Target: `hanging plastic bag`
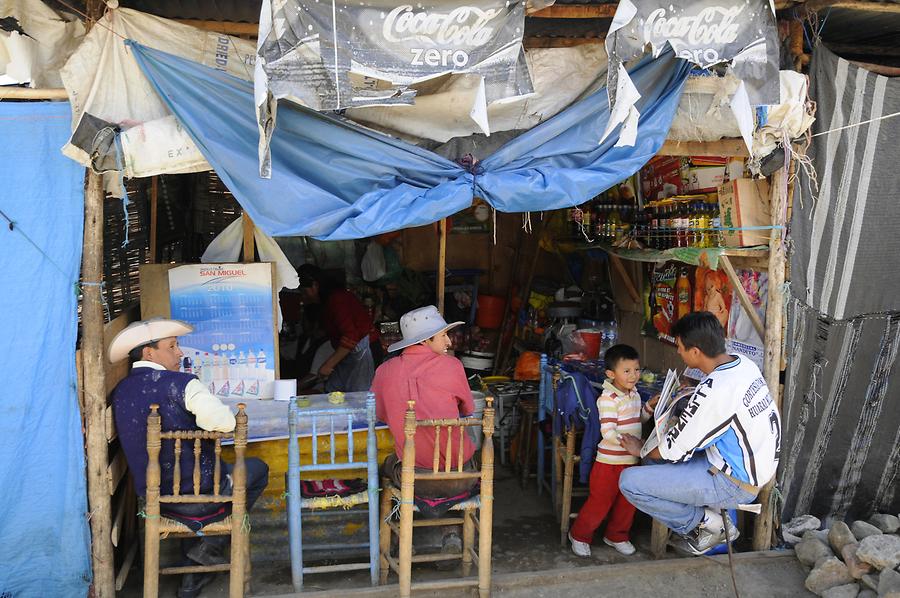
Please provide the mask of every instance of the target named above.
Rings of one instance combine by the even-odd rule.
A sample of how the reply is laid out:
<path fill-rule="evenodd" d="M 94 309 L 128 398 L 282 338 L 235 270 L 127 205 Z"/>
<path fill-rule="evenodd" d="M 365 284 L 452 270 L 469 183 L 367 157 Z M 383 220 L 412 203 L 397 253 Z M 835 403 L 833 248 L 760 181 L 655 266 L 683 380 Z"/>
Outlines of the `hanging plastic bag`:
<path fill-rule="evenodd" d="M 365 253 L 362 259 L 361 266 L 363 279 L 367 282 L 373 282 L 382 278 L 386 273 L 386 266 L 383 247 L 375 241 L 371 241 L 368 245 Z"/>

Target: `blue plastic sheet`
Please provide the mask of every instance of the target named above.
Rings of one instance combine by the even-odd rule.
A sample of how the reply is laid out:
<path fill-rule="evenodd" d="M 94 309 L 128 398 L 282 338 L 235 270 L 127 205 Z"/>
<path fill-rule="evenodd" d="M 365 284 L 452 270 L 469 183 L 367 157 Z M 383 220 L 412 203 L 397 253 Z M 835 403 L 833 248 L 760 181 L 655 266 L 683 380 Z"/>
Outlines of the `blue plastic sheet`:
<path fill-rule="evenodd" d="M 579 205 L 639 170 L 664 143 L 690 66 L 669 52 L 656 59 L 645 59 L 630 74 L 641 96 L 636 105 L 641 114 L 634 147 L 615 147 L 617 132 L 598 145 L 608 121 L 609 111 L 605 87 L 508 143 L 469 169 L 434 153 L 331 116 L 288 103 L 280 107 L 271 146 L 272 178 L 264 179 L 258 176 L 257 130 L 252 84 L 211 68 L 128 41 L 142 70 L 235 197 L 262 230 L 273 236 L 306 235 L 325 240 L 362 238 L 389 231 L 431 223 L 469 207 L 474 197 L 481 197 L 501 212 L 517 212 L 551 210 Z"/>
<path fill-rule="evenodd" d="M 77 321 L 75 285 L 79 279 L 83 222 L 83 168 L 59 153 L 71 134 L 69 103 L 1 102 L 0 107 L 0 163 L 4 164 L 0 198 L 0 351 L 4 384 L 0 396 L 0 527 L 0 595 L 13 597 L 86 596 L 91 578 L 83 440 L 76 390 L 75 357 Z"/>

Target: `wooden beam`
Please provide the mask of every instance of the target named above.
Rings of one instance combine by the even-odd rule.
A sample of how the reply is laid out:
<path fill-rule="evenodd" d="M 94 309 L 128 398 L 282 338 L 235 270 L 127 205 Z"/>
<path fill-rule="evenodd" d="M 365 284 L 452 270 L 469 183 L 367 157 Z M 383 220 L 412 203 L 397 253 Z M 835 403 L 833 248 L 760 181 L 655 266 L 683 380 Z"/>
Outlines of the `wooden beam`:
<path fill-rule="evenodd" d="M 446 267 L 447 219 L 442 218 L 439 222 L 439 249 L 436 282 L 437 306 L 439 311 L 443 316 L 445 305 L 445 289 Z M 471 300 L 476 301 L 475 296 Z"/>
<path fill-rule="evenodd" d="M 104 411 L 105 431 L 107 442 L 110 442 L 116 438 L 117 434 L 112 406 L 107 406 Z"/>
<path fill-rule="evenodd" d="M 108 454 L 105 417 L 106 393 L 104 350 L 104 316 L 100 285 L 103 275 L 103 205 L 105 196 L 101 176 L 88 170 L 85 208 L 82 277 L 85 283 L 82 290 L 82 347 L 84 390 L 84 408 L 88 493 L 92 539 L 91 546 L 94 596 L 98 598 L 114 598 L 115 591 L 113 547 L 111 541 L 111 504 L 107 478 Z"/>
<path fill-rule="evenodd" d="M 850 60 L 849 62 L 859 67 L 877 74 L 889 77 L 895 77 L 900 76 L 900 67 L 895 67 Z"/>
<path fill-rule="evenodd" d="M 36 89 L 20 87 L 0 87 L 0 99 L 17 99 L 40 100 L 69 100 L 68 92 L 64 89 Z"/>
<path fill-rule="evenodd" d="M 576 18 L 580 19 L 591 18 L 612 18 L 615 14 L 618 3 L 607 3 L 609 4 L 586 5 L 552 5 L 539 11 L 526 15 L 532 18 L 560 18 L 565 19 Z"/>
<path fill-rule="evenodd" d="M 827 9 L 837 8 L 865 12 L 892 14 L 900 14 L 900 4 L 889 2 L 877 2 L 850 0 L 808 0 L 804 6 L 808 12 L 818 12 Z"/>
<path fill-rule="evenodd" d="M 223 21 L 202 20 L 188 19 L 172 19 L 177 22 L 203 30 L 238 36 L 241 35 L 249 35 L 257 38 L 259 26 L 258 23 L 250 23 Z"/>
<path fill-rule="evenodd" d="M 867 45 L 840 43 L 833 43 L 825 41 L 825 45 L 835 53 L 843 55 L 844 54 L 874 56 L 884 56 L 895 57 L 900 56 L 900 47 L 894 46 Z"/>
<path fill-rule="evenodd" d="M 137 540 L 133 540 L 130 546 L 115 579 L 115 588 L 117 592 L 122 590 L 137 553 L 138 544 Z"/>
<path fill-rule="evenodd" d="M 156 263 L 157 259 L 157 244 L 158 222 L 158 176 L 154 174 L 151 178 L 150 206 L 149 257 L 149 263 Z"/>
<path fill-rule="evenodd" d="M 635 303 L 640 305 L 642 303 L 640 295 L 636 289 L 634 284 L 625 268 L 621 258 L 617 255 L 610 253 L 608 254 L 615 269 L 621 277 L 629 295 Z"/>
<path fill-rule="evenodd" d="M 564 37 L 535 37 L 531 36 L 523 38 L 523 44 L 525 48 L 557 48 L 572 47 L 589 44 L 605 44 L 605 37 L 576 37 L 572 38 Z"/>
<path fill-rule="evenodd" d="M 112 461 L 106 469 L 106 479 L 110 497 L 114 494 L 119 484 L 127 471 L 127 463 L 123 451 L 119 449 L 116 453 Z"/>
<path fill-rule="evenodd" d="M 255 243 L 254 232 L 255 226 L 252 220 L 248 214 L 244 211 L 242 224 L 243 228 L 243 263 L 253 263 L 255 260 Z"/>
<path fill-rule="evenodd" d="M 719 263 L 722 267 L 735 290 L 742 308 L 753 324 L 754 328 L 761 339 L 765 339 L 766 330 L 745 290 L 742 285 L 730 260 L 726 255 L 719 256 Z"/>
<path fill-rule="evenodd" d="M 776 226 L 770 241 L 768 276 L 768 299 L 766 313 L 766 333 L 764 337 L 765 352 L 763 373 L 771 396 L 779 411 L 783 414 L 780 378 L 781 368 L 784 315 L 784 295 L 782 291 L 784 283 L 787 262 L 781 227 L 785 225 L 785 207 L 791 205 L 794 187 L 792 181 L 795 166 L 792 161 L 789 173 L 787 168 L 782 168 L 773 175 L 771 210 L 773 226 Z M 753 539 L 754 550 L 766 550 L 771 546 L 773 531 L 776 519 L 775 502 L 772 491 L 774 484 L 774 480 L 764 486 L 757 501 L 762 507 L 762 513 L 756 518 Z M 784 430 L 785 422 L 781 423 Z"/>
<path fill-rule="evenodd" d="M 690 155 L 707 156 L 726 156 L 749 157 L 749 153 L 743 140 L 730 138 L 713 141 L 676 141 L 666 140 L 657 154 L 667 156 L 686 156 Z"/>

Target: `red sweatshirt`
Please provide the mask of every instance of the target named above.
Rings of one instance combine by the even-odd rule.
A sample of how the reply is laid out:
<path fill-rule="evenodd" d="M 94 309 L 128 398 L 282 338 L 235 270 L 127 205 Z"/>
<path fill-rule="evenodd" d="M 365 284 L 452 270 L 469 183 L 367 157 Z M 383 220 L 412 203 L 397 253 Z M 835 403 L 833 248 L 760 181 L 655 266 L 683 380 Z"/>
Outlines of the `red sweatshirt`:
<path fill-rule="evenodd" d="M 356 296 L 344 289 L 336 289 L 330 293 L 324 305 L 323 326 L 334 348 L 342 347 L 352 350 L 367 334 L 373 342 L 377 337 L 370 314 Z"/>
<path fill-rule="evenodd" d="M 376 370 L 371 389 L 376 398 L 376 411 L 378 419 L 388 424 L 393 437 L 397 456 L 402 458 L 405 443 L 404 422 L 408 400 L 416 400 L 416 420 L 452 418 L 473 414 L 474 404 L 463 367 L 460 361 L 447 355 L 439 355 L 423 345 L 415 345 L 405 349 L 400 356 L 387 361 Z M 435 437 L 433 428 L 421 429 L 416 432 L 416 466 L 432 469 Z M 451 466 L 455 468 L 458 451 L 458 432 L 452 433 Z M 470 459 L 475 449 L 468 435 L 464 433 L 464 461 Z M 444 464 L 446 446 L 446 430 L 440 438 L 441 468 Z"/>

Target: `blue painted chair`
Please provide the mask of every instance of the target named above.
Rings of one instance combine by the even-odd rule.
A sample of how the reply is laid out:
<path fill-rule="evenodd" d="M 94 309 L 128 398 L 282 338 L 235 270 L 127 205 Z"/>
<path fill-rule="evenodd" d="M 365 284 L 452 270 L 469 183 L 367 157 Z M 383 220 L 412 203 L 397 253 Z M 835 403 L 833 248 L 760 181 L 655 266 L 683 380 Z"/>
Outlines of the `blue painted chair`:
<path fill-rule="evenodd" d="M 292 581 L 295 591 L 302 591 L 304 574 L 370 569 L 371 585 L 377 585 L 379 578 L 378 467 L 378 456 L 375 429 L 375 396 L 370 392 L 363 408 L 340 407 L 313 409 L 299 407 L 297 399 L 289 403 L 288 498 L 288 512 Z M 302 511 L 344 508 L 357 504 L 368 504 L 369 561 L 322 566 L 303 566 Z M 303 475 L 312 472 L 334 472 L 360 470 L 367 470 L 367 490 L 350 496 L 306 498 L 301 497 L 300 481 Z M 353 423 L 361 415 L 365 418 L 367 434 L 366 461 L 354 461 Z M 309 420 L 312 439 L 311 464 L 300 464 L 298 431 L 302 420 Z M 320 460 L 317 440 L 320 435 L 328 436 L 330 451 Z M 322 549 L 359 548 L 363 546 L 347 544 L 343 546 L 330 544 L 305 547 Z M 336 442 L 342 436 L 346 436 L 346 456 L 336 454 Z"/>
<path fill-rule="evenodd" d="M 558 377 L 558 366 L 548 364 L 548 358 L 546 354 L 542 354 L 540 360 L 540 375 L 537 420 L 539 424 L 553 415 L 554 393 L 556 381 L 554 377 Z M 551 461 L 551 470 L 549 480 L 546 475 L 546 449 L 545 436 L 539 428 L 537 435 L 537 494 L 541 495 L 544 489 L 548 490 L 553 498 L 556 494 L 556 482 L 555 461 Z"/>

